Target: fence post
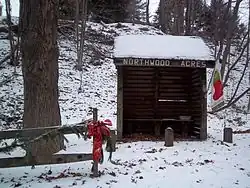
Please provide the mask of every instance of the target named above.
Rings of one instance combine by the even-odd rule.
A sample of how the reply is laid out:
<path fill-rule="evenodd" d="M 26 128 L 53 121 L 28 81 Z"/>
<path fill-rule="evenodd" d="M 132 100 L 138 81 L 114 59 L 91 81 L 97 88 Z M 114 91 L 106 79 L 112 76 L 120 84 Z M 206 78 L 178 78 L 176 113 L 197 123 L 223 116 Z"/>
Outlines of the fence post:
<path fill-rule="evenodd" d="M 174 133 L 172 128 L 170 127 L 169 127 L 165 129 L 165 145 L 166 147 L 170 147 L 173 146 L 174 137 Z"/>
<path fill-rule="evenodd" d="M 98 177 L 99 176 L 98 167 L 98 161 L 94 161 L 93 166 L 93 175 L 94 177 Z M 93 108 L 93 121 L 97 121 L 98 119 L 98 109 L 97 108 Z M 95 139 L 94 137 L 93 139 Z"/>
<path fill-rule="evenodd" d="M 233 143 L 233 133 L 232 128 L 226 127 L 225 127 L 223 131 L 223 140 L 224 142 Z"/>

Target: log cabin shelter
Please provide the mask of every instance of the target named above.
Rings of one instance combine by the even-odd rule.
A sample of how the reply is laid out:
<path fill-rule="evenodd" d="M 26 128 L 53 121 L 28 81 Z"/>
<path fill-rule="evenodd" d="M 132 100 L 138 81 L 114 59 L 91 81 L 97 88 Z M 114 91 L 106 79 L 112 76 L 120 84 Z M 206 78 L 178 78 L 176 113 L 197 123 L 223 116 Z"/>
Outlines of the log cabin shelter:
<path fill-rule="evenodd" d="M 184 36 L 160 35 L 126 35 L 115 38 L 113 59 L 117 70 L 117 138 L 121 139 L 129 135 L 136 134 L 147 134 L 159 137 L 164 134 L 166 128 L 170 127 L 174 130 L 175 138 L 179 138 L 205 140 L 207 137 L 207 103 L 206 84 L 207 80 L 206 71 L 207 68 L 214 68 L 215 64 L 215 60 L 213 54 L 205 42 L 200 37 Z"/>

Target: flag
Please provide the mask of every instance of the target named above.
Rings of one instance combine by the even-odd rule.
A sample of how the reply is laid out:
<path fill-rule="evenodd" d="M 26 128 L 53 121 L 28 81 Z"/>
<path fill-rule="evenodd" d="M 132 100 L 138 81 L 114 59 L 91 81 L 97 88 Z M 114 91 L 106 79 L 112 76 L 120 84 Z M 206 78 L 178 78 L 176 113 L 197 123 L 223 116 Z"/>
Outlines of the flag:
<path fill-rule="evenodd" d="M 224 105 L 224 97 L 223 84 L 221 76 L 221 64 L 219 60 L 217 60 L 215 64 L 214 73 L 213 72 L 212 83 L 212 94 L 211 98 L 212 100 L 211 105 L 212 111 L 213 111 L 219 108 Z"/>

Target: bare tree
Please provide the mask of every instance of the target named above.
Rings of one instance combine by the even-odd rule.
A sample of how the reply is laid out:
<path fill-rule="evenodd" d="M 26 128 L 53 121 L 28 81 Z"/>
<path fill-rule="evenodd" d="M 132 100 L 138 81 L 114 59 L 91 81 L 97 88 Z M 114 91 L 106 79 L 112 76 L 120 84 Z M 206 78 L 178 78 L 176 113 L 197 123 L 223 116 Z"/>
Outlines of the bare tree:
<path fill-rule="evenodd" d="M 80 33 L 81 31 L 80 37 L 80 41 L 78 40 L 79 38 L 77 37 L 77 45 L 78 49 L 77 54 L 77 62 L 76 69 L 78 70 L 82 70 L 83 62 L 83 54 L 85 38 L 86 23 L 87 19 L 87 8 L 88 0 L 82 0 L 82 10 L 80 19 L 81 23 L 81 28 Z M 77 22 L 77 26 L 78 28 L 78 24 Z M 80 4 L 76 5 L 79 6 L 79 5 Z M 78 32 L 77 35 L 78 37 Z"/>
<path fill-rule="evenodd" d="M 14 41 L 14 39 L 13 34 L 11 29 L 12 25 L 11 14 L 11 7 L 10 0 L 5 0 L 6 10 L 6 15 L 8 27 L 8 34 L 10 45 L 10 64 L 15 65 L 16 65 L 15 58 L 15 52 L 14 54 L 15 49 L 14 44 L 15 46 Z"/>
<path fill-rule="evenodd" d="M 236 0 L 236 3 L 234 8 L 233 9 L 232 17 L 231 15 L 229 21 L 226 35 L 225 40 L 226 41 L 225 48 L 222 55 L 223 56 L 222 59 L 221 74 L 222 78 L 224 78 L 225 70 L 227 61 L 230 54 L 230 49 L 233 36 L 234 29 L 237 27 L 236 23 L 237 23 L 236 21 L 238 17 L 239 8 L 241 3 L 244 0 Z M 226 11 L 228 11 L 223 15 L 228 15 L 232 8 L 232 0 L 229 0 L 228 2 Z M 223 45 L 223 44 L 224 43 L 220 44 Z"/>
<path fill-rule="evenodd" d="M 79 3 L 80 4 L 79 0 L 75 0 L 76 2 L 75 1 L 76 5 L 75 20 L 75 25 L 76 37 L 77 51 L 78 53 L 79 49 L 79 41 L 78 43 L 79 39 L 79 18 L 80 10 L 79 5 L 80 7 Z"/>

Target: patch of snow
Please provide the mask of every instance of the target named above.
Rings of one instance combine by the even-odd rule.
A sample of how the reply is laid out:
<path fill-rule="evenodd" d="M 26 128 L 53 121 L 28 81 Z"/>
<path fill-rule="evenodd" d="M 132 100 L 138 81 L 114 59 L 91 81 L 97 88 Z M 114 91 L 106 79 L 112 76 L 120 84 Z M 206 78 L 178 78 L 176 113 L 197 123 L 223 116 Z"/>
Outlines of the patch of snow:
<path fill-rule="evenodd" d="M 66 164 L 36 166 L 36 168 L 24 167 L 0 169 L 0 188 L 15 187 L 23 188 L 28 187 L 42 188 L 47 187 L 63 188 L 74 187 L 117 187 L 121 188 L 130 187 L 142 188 L 147 187 L 161 188 L 170 187 L 181 187 L 194 188 L 207 187 L 216 188 L 223 187 L 232 188 L 236 187 L 245 188 L 250 188 L 250 152 L 250 134 L 237 134 L 233 136 L 234 144 L 222 143 L 222 133 L 224 125 L 223 113 L 216 115 L 208 115 L 208 140 L 200 142 L 190 142 L 186 141 L 174 142 L 174 147 L 166 148 L 163 142 L 149 142 L 117 143 L 117 149 L 113 156 L 113 160 L 118 161 L 120 165 L 113 165 L 106 160 L 109 153 L 105 152 L 104 164 L 98 167 L 103 175 L 99 178 L 93 179 L 89 177 L 91 166 L 91 161 Z M 116 128 L 116 95 L 117 91 L 116 78 L 116 70 L 111 57 L 112 51 L 112 45 L 94 43 L 92 37 L 87 37 L 86 44 L 93 44 L 106 55 L 99 66 L 91 64 L 90 51 L 86 50 L 84 56 L 85 67 L 83 71 L 79 72 L 73 69 L 76 61 L 76 52 L 74 40 L 60 36 L 59 43 L 60 54 L 59 61 L 59 84 L 60 96 L 59 100 L 62 122 L 64 124 L 78 123 L 83 120 L 92 117 L 91 108 L 96 106 L 99 110 L 99 119 L 110 118 Z M 8 83 L 0 88 L 0 116 L 4 115 L 6 120 L 0 120 L 0 129 L 16 128 L 16 122 L 9 123 L 10 119 L 17 118 L 18 122 L 22 123 L 21 116 L 23 112 L 23 81 L 21 67 L 17 66 L 18 75 Z M 104 25 L 88 22 L 88 31 L 95 34 L 94 39 L 101 34 L 103 38 L 112 39 L 116 36 L 130 34 L 147 35 L 151 34 L 157 35 L 162 34 L 159 30 L 148 26 L 128 24 L 108 24 Z M 82 138 L 78 139 L 77 135 L 65 135 L 69 142 L 65 144 L 67 149 L 58 153 L 90 153 L 92 149 L 92 140 L 86 141 Z M 231 126 L 234 130 L 250 128 L 249 122 L 244 114 L 234 108 L 229 108 L 226 115 L 232 122 L 226 122 L 226 126 Z M 235 80 L 239 79 L 245 61 L 242 61 L 230 75 L 230 83 L 226 90 L 230 91 L 235 88 Z M 0 82 L 13 74 L 14 68 L 5 63 L 0 70 Z M 9 51 L 9 44 L 7 40 L 0 40 L 0 57 L 4 57 Z M 11 153 L 12 157 L 24 156 L 25 150 L 18 148 Z M 237 108 L 243 109 L 247 101 L 245 97 L 236 103 Z M 246 88 L 248 77 L 245 77 L 240 87 L 240 92 Z M 80 85 L 80 75 L 83 75 L 82 92 L 77 93 Z M 11 156 L 7 154 L 0 154 L 1 159 Z M 212 70 L 207 71 L 211 75 Z"/>
<path fill-rule="evenodd" d="M 11 10 L 11 15 L 15 17 L 19 17 L 19 0 L 10 0 Z M 1 0 L 3 7 L 3 16 L 6 16 L 6 11 L 5 0 Z"/>
<path fill-rule="evenodd" d="M 214 60 L 213 54 L 209 48 L 201 38 L 197 37 L 182 36 L 162 35 L 123 35 L 125 36 L 120 36 L 115 39 L 114 58 L 134 58 L 169 59 L 176 59 L 197 60 Z"/>
<path fill-rule="evenodd" d="M 153 21 L 153 18 L 156 14 L 156 12 L 158 8 L 160 1 L 161 0 L 150 0 L 149 3 L 150 17 L 150 21 Z"/>
<path fill-rule="evenodd" d="M 207 141 L 197 142 L 199 141 L 189 142 L 185 141 L 179 142 L 174 142 L 174 146 L 169 148 L 165 147 L 163 142 L 138 142 L 117 144 L 117 149 L 113 156 L 113 160 L 117 161 L 119 165 L 114 165 L 107 161 L 108 152 L 104 152 L 104 163 L 98 168 L 102 172 L 102 176 L 94 179 L 89 177 L 91 166 L 91 161 L 66 164 L 36 166 L 34 170 L 29 167 L 8 168 L 0 170 L 1 188 L 14 187 L 35 187 L 37 188 L 50 187 L 66 188 L 71 187 L 101 187 L 105 188 L 112 187 L 117 187 L 121 188 L 130 187 L 142 188 L 147 187 L 157 188 L 174 187 L 198 188 L 203 187 L 210 188 L 228 187 L 232 188 L 236 187 L 245 188 L 249 188 L 250 176 L 250 159 L 247 157 L 250 149 L 250 134 L 234 135 L 234 144 L 223 143 L 221 140 L 222 136 L 222 123 L 220 119 L 214 117 L 209 119 L 208 125 L 209 137 Z M 74 135 L 66 135 L 70 142 L 66 144 L 67 148 L 66 152 L 62 151 L 59 153 L 68 153 L 91 152 L 92 146 L 90 140 L 79 139 Z"/>

